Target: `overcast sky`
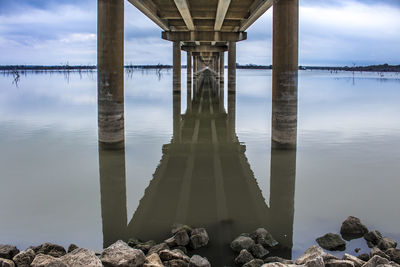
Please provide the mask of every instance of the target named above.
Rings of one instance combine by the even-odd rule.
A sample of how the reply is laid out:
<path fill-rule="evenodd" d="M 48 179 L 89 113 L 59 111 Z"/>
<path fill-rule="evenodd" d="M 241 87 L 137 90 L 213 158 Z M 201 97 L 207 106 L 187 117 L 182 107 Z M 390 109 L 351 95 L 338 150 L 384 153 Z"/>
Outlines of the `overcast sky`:
<path fill-rule="evenodd" d="M 400 64 L 400 0 L 300 0 L 300 65 L 360 65 L 381 63 Z M 11 64 L 71 64 L 96 64 L 96 26 L 97 0 L 0 0 L 0 65 Z M 126 1 L 125 6 L 125 64 L 172 64 L 172 43 L 161 39 L 161 29 Z M 268 65 L 272 63 L 272 10 L 270 10 L 248 29 L 248 40 L 238 43 L 237 50 L 237 62 L 241 64 L 250 63 Z"/>

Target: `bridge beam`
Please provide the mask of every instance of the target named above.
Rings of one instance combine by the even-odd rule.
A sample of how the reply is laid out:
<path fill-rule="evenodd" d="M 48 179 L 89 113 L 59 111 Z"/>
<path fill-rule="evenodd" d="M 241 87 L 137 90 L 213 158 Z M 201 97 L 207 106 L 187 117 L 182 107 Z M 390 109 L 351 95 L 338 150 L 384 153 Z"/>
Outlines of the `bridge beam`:
<path fill-rule="evenodd" d="M 174 0 L 175 4 L 179 11 L 189 31 L 194 31 L 195 29 L 195 28 L 187 0 Z"/>
<path fill-rule="evenodd" d="M 231 0 L 219 0 L 218 2 L 217 11 L 215 19 L 214 30 L 216 31 L 220 31 L 222 27 L 227 12 L 230 4 L 231 2 Z"/>
<path fill-rule="evenodd" d="M 298 37 L 299 15 L 299 4 L 298 0 L 286 0 L 275 3 L 273 11 L 273 60 L 272 93 L 272 146 L 279 148 L 295 148 L 297 139 L 297 115 L 298 93 Z"/>
<path fill-rule="evenodd" d="M 167 20 L 160 18 L 157 13 L 157 7 L 153 2 L 152 0 L 127 0 L 149 18 L 161 28 L 166 31 L 170 30 Z"/>
<path fill-rule="evenodd" d="M 258 0 L 253 3 L 253 4 L 250 9 L 250 14 L 248 18 L 242 22 L 240 27 L 239 30 L 241 31 L 245 31 L 260 17 L 276 2 L 280 1 L 278 0 Z M 281 0 L 284 1 L 286 0 Z"/>
<path fill-rule="evenodd" d="M 181 31 L 177 32 L 167 31 L 163 31 L 162 34 L 162 39 L 170 41 L 194 42 L 236 42 L 248 39 L 247 38 L 247 32 L 228 32 L 206 31 L 197 31 L 187 32 Z"/>

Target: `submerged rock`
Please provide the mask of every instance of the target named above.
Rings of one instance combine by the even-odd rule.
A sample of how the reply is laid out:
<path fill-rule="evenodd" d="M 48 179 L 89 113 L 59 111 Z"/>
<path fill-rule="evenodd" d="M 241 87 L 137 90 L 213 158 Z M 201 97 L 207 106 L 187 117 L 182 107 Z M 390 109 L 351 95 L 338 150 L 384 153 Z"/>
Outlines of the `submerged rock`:
<path fill-rule="evenodd" d="M 346 248 L 346 244 L 345 242 L 339 235 L 331 233 L 329 233 L 325 235 L 316 239 L 317 243 L 323 248 L 332 251 L 344 251 Z"/>
<path fill-rule="evenodd" d="M 15 246 L 7 245 L 1 245 L 0 243 L 0 258 L 6 259 L 10 259 L 10 261 L 13 257 L 19 253 L 19 251 Z"/>
<path fill-rule="evenodd" d="M 0 258 L 0 266 L 3 267 L 15 267 L 15 263 L 11 260 L 10 259 Z"/>
<path fill-rule="evenodd" d="M 28 248 L 29 249 L 20 252 L 16 255 L 13 258 L 13 260 L 18 267 L 29 267 L 36 255 L 34 251 L 33 250 Z"/>
<path fill-rule="evenodd" d="M 97 267 L 103 267 L 102 263 L 98 257 L 97 257 L 93 251 L 83 248 L 77 248 L 79 249 L 75 249 L 71 252 L 60 258 L 63 262 L 71 266 L 78 266 Z"/>
<path fill-rule="evenodd" d="M 349 216 L 342 224 L 340 231 L 341 234 L 344 239 L 349 240 L 359 238 L 364 236 L 368 231 L 367 227 L 361 223 L 360 219 L 353 216 Z"/>
<path fill-rule="evenodd" d="M 120 240 L 103 250 L 100 259 L 105 266 L 119 266 L 123 267 L 127 266 L 131 267 L 140 266 L 145 262 L 145 257 L 144 253 L 140 250 L 131 248 L 123 241 Z"/>
<path fill-rule="evenodd" d="M 209 237 L 207 231 L 203 228 L 196 228 L 191 231 L 190 242 L 191 247 L 194 249 L 196 249 L 207 245 L 209 241 Z"/>
<path fill-rule="evenodd" d="M 239 252 L 244 249 L 248 250 L 255 244 L 254 240 L 249 237 L 243 236 L 241 235 L 234 240 L 232 241 L 231 246 L 232 250 L 236 252 Z"/>
<path fill-rule="evenodd" d="M 247 249 L 242 249 L 239 254 L 234 260 L 237 265 L 241 266 L 250 261 L 254 259 L 254 258 L 251 253 L 246 250 Z"/>
<path fill-rule="evenodd" d="M 71 267 L 66 264 L 59 258 L 51 256 L 52 255 L 38 254 L 35 258 L 31 264 L 31 267 Z"/>
<path fill-rule="evenodd" d="M 211 265 L 209 261 L 205 258 L 198 255 L 193 255 L 190 259 L 189 263 L 189 267 L 211 267 Z"/>

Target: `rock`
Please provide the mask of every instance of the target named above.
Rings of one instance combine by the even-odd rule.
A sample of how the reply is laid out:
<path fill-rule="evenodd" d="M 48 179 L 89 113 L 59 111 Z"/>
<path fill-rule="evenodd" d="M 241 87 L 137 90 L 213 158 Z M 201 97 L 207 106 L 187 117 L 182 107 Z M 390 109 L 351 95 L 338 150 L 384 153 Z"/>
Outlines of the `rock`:
<path fill-rule="evenodd" d="M 232 240 L 231 246 L 232 250 L 236 252 L 239 252 L 244 249 L 248 250 L 255 244 L 254 240 L 249 237 L 243 236 L 238 236 L 233 242 Z"/>
<path fill-rule="evenodd" d="M 143 251 L 143 253 L 147 254 L 150 249 L 157 244 L 154 240 L 149 240 L 149 241 L 138 244 L 134 247 L 134 249 L 138 249 L 142 251 Z"/>
<path fill-rule="evenodd" d="M 174 236 L 169 238 L 165 240 L 164 239 L 164 243 L 165 243 L 170 247 L 178 246 L 177 245 L 175 241 L 175 237 Z"/>
<path fill-rule="evenodd" d="M 319 257 L 320 256 L 323 258 L 324 262 L 335 259 L 339 259 L 338 258 L 332 255 L 325 252 L 324 252 L 322 248 L 317 246 L 313 246 L 309 248 L 295 261 L 296 266 L 297 265 L 302 265 Z"/>
<path fill-rule="evenodd" d="M 38 254 L 34 259 L 31 264 L 31 267 L 71 267 L 64 263 L 63 263 L 61 259 L 59 258 L 54 257 L 50 255 L 40 254 Z"/>
<path fill-rule="evenodd" d="M 93 251 L 83 248 L 79 248 L 75 249 L 71 252 L 60 258 L 63 262 L 71 266 L 80 266 L 85 267 L 83 266 L 92 267 L 103 267 L 102 263 L 98 257 L 97 257 Z"/>
<path fill-rule="evenodd" d="M 344 260 L 330 260 L 324 264 L 326 265 L 324 266 L 329 267 L 353 267 L 355 266 L 353 262 L 352 261 Z"/>
<path fill-rule="evenodd" d="M 0 267 L 15 267 L 15 263 L 11 260 L 10 259 L 0 258 Z"/>
<path fill-rule="evenodd" d="M 396 262 L 398 264 L 400 264 L 400 250 L 393 248 L 391 248 L 387 250 L 386 249 L 385 254 L 390 257 L 390 260 Z"/>
<path fill-rule="evenodd" d="M 15 246 L 7 245 L 0 245 L 0 258 L 7 259 L 11 260 L 13 257 L 19 253 L 19 251 Z"/>
<path fill-rule="evenodd" d="M 192 230 L 190 238 L 190 244 L 193 249 L 196 249 L 207 245 L 209 241 L 209 237 L 205 229 L 203 228 L 197 228 Z"/>
<path fill-rule="evenodd" d="M 390 257 L 383 252 L 383 251 L 376 247 L 375 247 L 371 249 L 370 252 L 370 258 L 371 258 L 376 255 L 381 256 L 379 257 L 385 258 L 389 260 L 390 260 Z"/>
<path fill-rule="evenodd" d="M 181 246 L 177 246 L 170 249 L 173 250 L 177 249 L 181 251 L 183 252 L 181 253 L 187 254 L 187 250 L 186 247 Z"/>
<path fill-rule="evenodd" d="M 273 257 L 269 257 L 264 259 L 264 263 L 270 263 L 279 262 L 285 264 L 293 264 L 293 261 L 291 260 L 289 260 L 282 258 L 274 256 Z"/>
<path fill-rule="evenodd" d="M 360 219 L 357 218 L 352 216 L 349 216 L 342 224 L 340 231 L 340 232 L 342 236 L 345 240 L 349 240 L 357 238 L 363 237 L 368 231 L 367 227 L 361 223 Z"/>
<path fill-rule="evenodd" d="M 171 232 L 173 235 L 178 232 L 182 230 L 184 230 L 190 235 L 193 229 L 190 226 L 182 224 L 174 224 L 172 228 Z"/>
<path fill-rule="evenodd" d="M 80 248 L 78 246 L 74 244 L 70 244 L 67 250 L 67 253 L 69 253 L 73 251 L 75 251 L 73 250 Z"/>
<path fill-rule="evenodd" d="M 378 245 L 379 241 L 383 238 L 381 233 L 379 231 L 375 230 L 369 232 L 364 235 L 364 239 L 368 242 L 366 243 L 370 242 L 373 245 Z"/>
<path fill-rule="evenodd" d="M 36 255 L 34 251 L 33 250 L 28 248 L 29 249 L 20 252 L 16 255 L 13 258 L 13 260 L 18 267 L 29 267 Z"/>
<path fill-rule="evenodd" d="M 66 254 L 66 252 L 65 248 L 59 245 L 50 243 L 45 243 L 37 247 L 37 248 L 36 254 L 43 254 L 52 256 L 57 258 L 62 256 Z"/>
<path fill-rule="evenodd" d="M 277 262 L 273 263 L 267 263 L 261 266 L 262 267 L 297 267 L 306 266 L 304 265 L 299 265 L 289 264 L 285 264 Z"/>
<path fill-rule="evenodd" d="M 386 237 L 384 237 L 379 241 L 378 246 L 381 250 L 385 251 L 391 248 L 396 248 L 397 246 L 397 242 L 390 238 Z"/>
<path fill-rule="evenodd" d="M 190 258 L 189 267 L 211 267 L 211 265 L 209 261 L 205 258 L 198 255 L 194 255 Z"/>
<path fill-rule="evenodd" d="M 256 243 L 260 242 L 257 240 L 261 239 L 266 238 L 269 233 L 266 229 L 262 228 L 257 228 L 259 229 L 256 229 L 253 233 L 249 234 L 250 239 L 251 237 Z"/>
<path fill-rule="evenodd" d="M 260 244 L 256 244 L 252 246 L 251 246 L 249 250 L 252 255 L 256 258 L 262 259 L 263 258 L 268 254 L 269 254 L 269 251 L 266 249 Z"/>
<path fill-rule="evenodd" d="M 164 262 L 165 267 L 188 267 L 189 265 L 189 263 L 183 260 L 175 259 L 173 260 L 169 260 L 171 261 Z"/>
<path fill-rule="evenodd" d="M 122 267 L 127 266 L 131 267 L 140 266 L 144 263 L 146 258 L 143 252 L 140 250 L 129 247 L 128 244 L 120 240 L 103 250 L 100 259 L 105 266 L 120 266 Z"/>
<path fill-rule="evenodd" d="M 154 253 L 158 254 L 160 251 L 164 250 L 168 250 L 170 249 L 168 245 L 165 243 L 162 243 L 158 244 L 154 246 L 148 251 L 147 255 L 150 255 Z"/>
<path fill-rule="evenodd" d="M 344 260 L 351 261 L 353 262 L 355 267 L 361 267 L 364 263 L 365 265 L 365 261 L 362 260 L 354 256 L 350 255 L 346 253 L 345 253 L 342 259 Z"/>
<path fill-rule="evenodd" d="M 354 250 L 357 254 L 360 250 L 361 252 L 361 248 L 356 248 Z"/>
<path fill-rule="evenodd" d="M 307 262 L 305 265 L 307 267 L 324 267 L 325 265 L 324 261 L 322 257 L 323 256 L 320 256 L 316 258 Z"/>
<path fill-rule="evenodd" d="M 367 262 L 361 267 L 375 267 L 382 264 L 389 264 L 389 260 L 388 260 L 377 255 L 374 256 Z"/>
<path fill-rule="evenodd" d="M 344 251 L 346 247 L 346 243 L 345 242 L 339 235 L 331 233 L 329 233 L 325 235 L 316 239 L 317 243 L 323 248 L 332 251 Z"/>
<path fill-rule="evenodd" d="M 143 243 L 142 241 L 136 238 L 130 238 L 128 241 L 128 245 L 133 248 L 138 245 Z"/>
<path fill-rule="evenodd" d="M 241 266 L 254 259 L 254 258 L 251 253 L 246 250 L 247 249 L 242 249 L 239 254 L 234 260 L 237 265 Z"/>
<path fill-rule="evenodd" d="M 188 262 L 190 261 L 190 258 L 182 253 L 181 251 L 177 250 L 163 250 L 159 252 L 160 259 L 164 262 L 165 261 L 178 260 L 182 260 Z"/>
<path fill-rule="evenodd" d="M 164 267 L 164 266 L 158 254 L 157 253 L 153 253 L 146 257 L 146 263 L 142 266 L 145 267 Z"/>
<path fill-rule="evenodd" d="M 249 235 L 249 237 L 253 239 L 257 244 L 261 244 L 263 246 L 267 248 L 269 247 L 270 248 L 274 247 L 279 244 L 272 236 L 268 231 L 263 228 L 258 228 L 258 229 Z"/>
<path fill-rule="evenodd" d="M 369 261 L 370 257 L 369 254 L 365 253 L 361 254 L 357 257 L 360 259 L 366 262 Z"/>
<path fill-rule="evenodd" d="M 264 264 L 263 260 L 259 259 L 254 259 L 250 261 L 243 265 L 243 267 L 260 267 Z"/>
<path fill-rule="evenodd" d="M 189 244 L 190 240 L 189 236 L 186 230 L 183 229 L 175 233 L 174 238 L 175 244 L 179 246 L 185 246 Z"/>

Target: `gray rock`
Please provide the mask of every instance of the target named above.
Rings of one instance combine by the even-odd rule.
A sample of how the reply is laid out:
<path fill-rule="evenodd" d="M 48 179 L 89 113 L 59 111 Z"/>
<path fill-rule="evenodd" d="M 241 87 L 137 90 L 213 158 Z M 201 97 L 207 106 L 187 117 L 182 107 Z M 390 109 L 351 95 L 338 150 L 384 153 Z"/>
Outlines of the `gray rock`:
<path fill-rule="evenodd" d="M 369 254 L 365 253 L 361 254 L 357 257 L 360 259 L 366 262 L 369 261 L 370 257 Z"/>
<path fill-rule="evenodd" d="M 267 263 L 261 266 L 262 267 L 299 267 L 304 266 L 306 265 L 301 265 L 289 264 L 285 264 L 278 262 L 274 262 L 276 263 Z"/>
<path fill-rule="evenodd" d="M 382 264 L 389 264 L 389 260 L 388 260 L 377 255 L 374 256 L 367 262 L 361 267 L 375 267 Z"/>
<path fill-rule="evenodd" d="M 52 256 L 57 258 L 62 256 L 66 254 L 66 252 L 65 248 L 59 245 L 50 243 L 45 243 L 37 247 L 37 251 L 34 252 L 37 254 L 43 254 Z"/>
<path fill-rule="evenodd" d="M 318 246 L 313 246 L 309 248 L 295 261 L 296 266 L 297 265 L 302 265 L 317 258 L 321 256 L 323 258 L 324 262 L 326 262 L 330 260 L 338 259 L 338 258 L 332 255 L 325 252 L 324 252 L 322 248 Z"/>
<path fill-rule="evenodd" d="M 263 258 L 270 253 L 269 252 L 267 249 L 266 249 L 260 244 L 256 244 L 252 246 L 251 246 L 249 250 L 252 255 L 256 258 L 262 259 Z"/>
<path fill-rule="evenodd" d="M 323 259 L 322 256 L 320 256 L 316 258 L 307 262 L 305 265 L 307 267 L 325 267 L 325 264 Z"/>
<path fill-rule="evenodd" d="M 368 242 L 366 243 L 370 242 L 373 245 L 378 245 L 379 241 L 383 238 L 381 233 L 379 231 L 375 230 L 369 232 L 364 235 L 364 239 Z"/>
<path fill-rule="evenodd" d="M 330 260 L 324 264 L 326 265 L 324 266 L 329 267 L 353 267 L 355 266 L 353 262 L 352 261 L 344 260 Z"/>
<path fill-rule="evenodd" d="M 9 259 L 1 258 L 0 259 L 0 267 L 15 267 L 15 265 L 13 261 Z"/>
<path fill-rule="evenodd" d="M 340 232 L 342 236 L 345 240 L 349 240 L 357 238 L 363 237 L 368 231 L 367 227 L 361 223 L 360 219 L 352 216 L 349 216 L 342 224 L 340 231 Z"/>
<path fill-rule="evenodd" d="M 400 264 L 400 250 L 393 248 L 391 248 L 387 250 L 386 249 L 385 254 L 390 257 L 390 260 L 397 263 L 398 264 Z"/>
<path fill-rule="evenodd" d="M 103 250 L 100 259 L 105 266 L 112 266 L 114 267 L 119 266 L 123 267 L 127 266 L 131 267 L 140 266 L 144 263 L 146 258 L 143 252 L 140 250 L 129 247 L 128 244 L 120 240 Z"/>
<path fill-rule="evenodd" d="M 147 256 L 146 259 L 146 263 L 144 263 L 143 267 L 164 267 L 164 266 L 158 254 L 157 253 L 153 253 L 153 254 Z"/>
<path fill-rule="evenodd" d="M 381 256 L 379 257 L 385 258 L 389 260 L 390 260 L 390 257 L 383 252 L 383 251 L 376 247 L 375 247 L 371 249 L 370 252 L 370 258 L 371 258 L 376 255 Z"/>
<path fill-rule="evenodd" d="M 142 241 L 136 238 L 131 238 L 127 241 L 129 242 L 127 243 L 130 247 L 135 248 L 135 246 L 136 246 L 143 243 Z"/>
<path fill-rule="evenodd" d="M 134 245 L 134 249 L 138 249 L 142 251 L 143 251 L 143 253 L 147 254 L 150 249 L 157 244 L 154 240 L 149 240 L 149 241 L 138 244 L 135 247 Z"/>
<path fill-rule="evenodd" d="M 242 249 L 239 254 L 234 260 L 237 265 L 241 266 L 254 259 L 254 258 L 251 253 L 246 250 L 247 249 Z"/>
<path fill-rule="evenodd" d="M 177 249 L 181 251 L 183 252 L 181 253 L 187 254 L 187 250 L 186 247 L 181 246 L 177 246 L 170 249 L 173 250 Z"/>
<path fill-rule="evenodd" d="M 365 265 L 365 261 L 362 260 L 354 256 L 350 255 L 346 253 L 345 253 L 342 259 L 344 260 L 351 261 L 353 262 L 355 267 L 361 267 L 364 263 Z"/>
<path fill-rule="evenodd" d="M 254 240 L 249 237 L 243 236 L 238 236 L 233 242 L 232 240 L 231 246 L 232 250 L 236 252 L 239 252 L 244 249 L 248 250 L 255 244 Z"/>
<path fill-rule="evenodd" d="M 154 253 L 158 254 L 160 251 L 164 250 L 168 250 L 170 249 L 168 245 L 165 243 L 162 243 L 158 244 L 154 246 L 148 251 L 147 255 L 150 255 Z"/>
<path fill-rule="evenodd" d="M 169 238 L 165 240 L 164 239 L 164 243 L 165 243 L 170 247 L 178 246 L 177 245 L 175 241 L 175 237 L 174 236 Z"/>
<path fill-rule="evenodd" d="M 339 235 L 331 233 L 328 233 L 323 236 L 316 239 L 317 243 L 323 248 L 332 251 L 344 251 L 346 247 L 346 243 L 345 242 Z"/>
<path fill-rule="evenodd" d="M 264 263 L 273 263 L 277 262 L 285 264 L 293 264 L 293 261 L 291 260 L 286 259 L 274 256 L 272 257 L 268 257 L 264 259 Z"/>
<path fill-rule="evenodd" d="M 197 228 L 192 230 L 190 238 L 190 244 L 193 249 L 196 249 L 207 245 L 209 241 L 209 237 L 206 230 L 203 228 Z"/>
<path fill-rule="evenodd" d="M 29 267 L 36 255 L 34 251 L 33 250 L 28 248 L 29 249 L 20 252 L 16 255 L 13 258 L 13 260 L 18 267 Z"/>
<path fill-rule="evenodd" d="M 59 258 L 54 257 L 50 255 L 41 254 L 37 254 L 35 258 L 31 264 L 31 267 L 70 267 L 70 266 L 62 262 L 63 261 Z"/>
<path fill-rule="evenodd" d="M 78 246 L 74 244 L 70 244 L 67 250 L 67 253 L 69 253 L 73 251 L 75 251 L 73 250 L 80 248 Z"/>
<path fill-rule="evenodd" d="M 198 255 L 194 255 L 190 258 L 189 267 L 211 267 L 211 265 L 209 261 L 205 258 Z"/>
<path fill-rule="evenodd" d="M 4 245 L 0 244 L 0 258 L 6 259 L 10 259 L 11 260 L 15 255 L 19 253 L 19 250 L 14 246 L 8 245 Z"/>
<path fill-rule="evenodd" d="M 189 236 L 186 230 L 183 229 L 175 233 L 174 238 L 175 244 L 179 246 L 185 246 L 189 244 L 190 240 Z"/>
<path fill-rule="evenodd" d="M 243 265 L 243 267 L 260 267 L 264 264 L 263 260 L 259 259 L 254 259 L 250 261 Z"/>
<path fill-rule="evenodd" d="M 71 266 L 78 267 L 78 266 L 87 267 L 103 267 L 102 263 L 98 257 L 97 257 L 93 251 L 83 248 L 79 248 L 75 249 L 71 252 L 65 255 L 60 258 L 63 262 Z"/>
<path fill-rule="evenodd" d="M 174 224 L 172 228 L 171 233 L 174 234 L 182 230 L 184 230 L 190 235 L 193 229 L 190 226 L 182 224 Z"/>
<path fill-rule="evenodd" d="M 172 260 L 164 262 L 163 263 L 165 267 L 188 267 L 189 265 L 189 263 L 183 260 L 175 259 L 173 260 Z"/>
<path fill-rule="evenodd" d="M 190 260 L 190 258 L 184 254 L 183 253 L 182 251 L 176 250 L 163 250 L 159 252 L 160 259 L 164 262 L 166 261 L 177 260 L 182 260 L 188 263 Z"/>
<path fill-rule="evenodd" d="M 396 248 L 397 246 L 397 242 L 390 238 L 386 237 L 384 237 L 379 241 L 378 246 L 380 249 L 384 251 L 389 249 L 392 248 Z"/>
<path fill-rule="evenodd" d="M 266 238 L 269 233 L 266 229 L 262 228 L 257 228 L 259 229 L 256 229 L 253 233 L 249 234 L 250 239 L 251 237 L 256 243 L 260 242 L 257 240 L 261 239 Z"/>

